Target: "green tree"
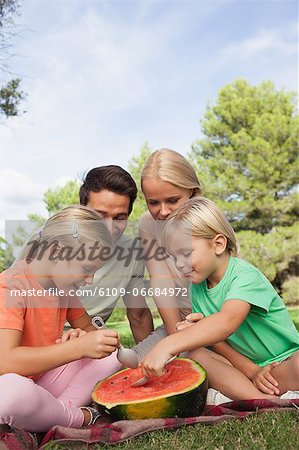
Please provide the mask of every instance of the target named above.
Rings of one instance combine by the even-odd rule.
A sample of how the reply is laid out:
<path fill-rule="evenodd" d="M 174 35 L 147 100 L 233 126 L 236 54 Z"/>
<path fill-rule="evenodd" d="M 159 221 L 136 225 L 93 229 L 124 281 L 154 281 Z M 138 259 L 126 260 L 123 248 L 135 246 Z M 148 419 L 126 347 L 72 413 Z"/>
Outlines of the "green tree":
<path fill-rule="evenodd" d="M 1 58 L 0 71 L 7 74 L 9 71 L 5 62 L 10 56 L 11 38 L 16 34 L 15 30 L 14 19 L 15 15 L 18 13 L 19 3 L 17 0 L 0 0 L 0 46 Z M 0 116 L 5 117 L 16 116 L 25 111 L 20 111 L 20 104 L 25 99 L 26 95 L 20 87 L 21 80 L 18 77 L 5 82 L 0 89 Z"/>
<path fill-rule="evenodd" d="M 249 262 L 259 267 L 269 280 L 274 283 L 277 287 L 281 288 L 283 284 L 290 275 L 295 276 L 299 276 L 299 258 L 297 252 L 298 245 L 299 223 L 295 223 L 289 227 L 278 227 L 263 235 L 251 230 L 238 232 L 237 235 L 241 251 L 241 256 Z"/>
<path fill-rule="evenodd" d="M 205 138 L 195 143 L 192 148 L 191 158 L 196 165 L 199 177 L 204 183 L 206 196 L 215 200 L 226 213 L 235 230 L 252 230 L 263 233 L 270 231 L 275 226 L 280 225 L 284 226 L 291 225 L 299 216 L 298 200 L 295 190 L 298 183 L 297 158 L 298 152 L 298 116 L 296 112 L 296 96 L 292 93 L 274 89 L 272 82 L 266 81 L 257 86 L 252 86 L 244 80 L 239 79 L 221 89 L 215 105 L 208 107 L 202 122 L 202 130 Z"/>
<path fill-rule="evenodd" d="M 19 4 L 18 0 L 0 0 L 0 51 L 1 55 L 0 68 L 0 73 L 7 75 L 9 72 L 6 60 L 10 57 L 11 39 L 15 34 L 14 17 L 18 12 Z M 20 86 L 21 80 L 18 78 L 7 80 L 0 79 L 0 83 L 3 84 L 0 88 L 0 123 L 2 122 L 2 118 L 7 118 L 12 116 L 16 116 L 25 111 L 20 111 L 20 105 L 27 95 L 21 90 Z M 14 258 L 13 253 L 13 248 L 4 238 L 0 236 L 0 272 L 1 272 L 12 263 Z"/>
<path fill-rule="evenodd" d="M 26 97 L 25 93 L 20 89 L 21 80 L 19 78 L 10 80 L 7 84 L 0 89 L 0 114 L 6 117 L 17 116 L 21 113 L 20 108 L 21 103 Z M 22 112 L 25 113 L 24 109 Z"/>
<path fill-rule="evenodd" d="M 152 152 L 152 150 L 146 141 L 142 147 L 141 147 L 137 156 L 133 156 L 130 160 L 128 164 L 128 169 L 130 173 L 135 181 L 137 185 L 138 191 L 137 198 L 135 202 L 133 211 L 130 217 L 130 220 L 137 222 L 139 219 L 147 210 L 146 204 L 141 189 L 141 171 L 144 164 L 149 157 Z"/>
<path fill-rule="evenodd" d="M 0 0 L 0 36 L 2 40 L 3 41 L 7 32 L 4 27 L 8 27 L 8 28 L 12 25 L 13 21 L 12 17 L 13 17 L 17 10 L 19 6 L 19 2 L 16 0 Z M 3 42 L 2 41 L 2 48 L 6 49 L 7 44 L 5 47 Z"/>
<path fill-rule="evenodd" d="M 73 180 L 67 182 L 64 186 L 53 189 L 49 189 L 45 192 L 43 200 L 49 213 L 52 214 L 65 207 L 70 205 L 79 204 L 79 192 L 80 186 L 78 182 Z"/>
<path fill-rule="evenodd" d="M 12 246 L 8 244 L 6 240 L 2 237 L 0 235 L 0 272 L 1 272 L 11 265 L 14 259 L 13 250 Z"/>
<path fill-rule="evenodd" d="M 202 122 L 202 130 L 205 137 L 193 145 L 190 157 L 196 168 L 199 178 L 203 182 L 206 196 L 214 200 L 223 210 L 236 231 L 241 247 L 241 256 L 262 270 L 280 293 L 293 302 L 297 285 L 297 301 L 298 297 L 299 263 L 297 254 L 298 244 L 298 227 L 296 223 L 299 213 L 298 197 L 296 191 L 298 184 L 297 157 L 298 153 L 298 116 L 296 108 L 296 97 L 294 93 L 275 89 L 271 82 L 266 81 L 257 86 L 252 86 L 244 80 L 239 79 L 221 89 L 215 104 L 208 107 Z"/>

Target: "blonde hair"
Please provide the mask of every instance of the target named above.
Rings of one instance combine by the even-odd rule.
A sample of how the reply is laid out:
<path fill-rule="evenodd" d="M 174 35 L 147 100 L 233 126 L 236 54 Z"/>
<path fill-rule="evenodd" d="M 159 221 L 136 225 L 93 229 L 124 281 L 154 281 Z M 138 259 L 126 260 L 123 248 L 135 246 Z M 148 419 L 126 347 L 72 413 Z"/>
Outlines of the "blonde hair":
<path fill-rule="evenodd" d="M 227 249 L 229 254 L 237 256 L 238 252 L 236 235 L 233 229 L 224 215 L 214 202 L 203 197 L 197 197 L 190 200 L 171 214 L 166 221 L 162 235 L 162 241 L 167 249 L 168 240 L 170 237 L 176 235 L 178 230 L 178 226 L 182 226 L 184 228 L 192 227 L 191 232 L 192 236 L 207 239 L 213 239 L 217 234 L 221 234 L 225 236 L 227 240 Z"/>
<path fill-rule="evenodd" d="M 45 245 L 49 247 L 54 244 L 59 244 L 63 247 L 74 248 L 74 249 L 87 242 L 96 242 L 101 247 L 106 247 L 111 249 L 114 246 L 112 236 L 105 224 L 102 215 L 92 209 L 79 205 L 73 205 L 65 208 L 59 211 L 49 218 L 40 232 L 32 236 L 27 242 L 21 254 L 18 259 L 33 259 L 40 248 Z"/>
<path fill-rule="evenodd" d="M 184 188 L 192 190 L 191 197 L 197 196 L 202 193 L 202 188 L 195 172 L 193 168 L 186 158 L 179 153 L 171 149 L 163 148 L 152 153 L 144 165 L 141 174 L 141 189 L 143 179 L 147 177 L 152 177 L 161 179 L 163 181 L 168 182 L 178 187 Z"/>

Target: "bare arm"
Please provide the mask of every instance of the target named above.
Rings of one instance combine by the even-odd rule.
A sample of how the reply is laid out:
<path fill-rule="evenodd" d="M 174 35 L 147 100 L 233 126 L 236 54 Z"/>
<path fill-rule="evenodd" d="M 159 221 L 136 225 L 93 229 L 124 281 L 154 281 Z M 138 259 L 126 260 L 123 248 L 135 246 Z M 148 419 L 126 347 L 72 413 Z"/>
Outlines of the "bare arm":
<path fill-rule="evenodd" d="M 217 353 L 223 356 L 231 362 L 233 366 L 240 370 L 243 373 L 250 379 L 252 378 L 259 369 L 259 367 L 249 359 L 232 348 L 227 342 L 223 341 L 216 344 L 212 346 L 213 350 Z"/>
<path fill-rule="evenodd" d="M 0 347 L 1 351 L 0 368 L 0 375 L 11 372 L 26 376 L 38 374 L 79 359 L 83 357 L 98 358 L 102 358 L 112 353 L 118 345 L 118 335 L 116 331 L 110 330 L 101 330 L 93 331 L 75 339 L 65 342 L 42 347 L 31 347 L 21 346 L 22 331 L 10 329 L 0 329 Z"/>
<path fill-rule="evenodd" d="M 275 362 L 264 367 L 260 367 L 254 363 L 249 359 L 235 350 L 226 342 L 221 342 L 213 345 L 213 350 L 223 356 L 231 362 L 233 366 L 240 370 L 244 374 L 249 378 L 258 389 L 265 393 L 272 395 L 279 395 L 278 383 L 271 373 L 271 371 L 278 363 Z"/>
<path fill-rule="evenodd" d="M 142 243 L 145 254 L 150 251 L 150 255 L 153 257 L 147 257 L 146 262 L 146 267 L 149 273 L 150 279 L 150 285 L 154 292 L 153 298 L 159 311 L 161 317 L 165 325 L 168 334 L 176 333 L 176 323 L 181 320 L 179 307 L 175 296 L 166 295 L 157 295 L 158 290 L 162 291 L 164 288 L 166 293 L 171 288 L 175 288 L 176 286 L 174 278 L 169 269 L 165 260 L 160 261 L 152 256 L 156 254 L 158 248 L 157 244 L 152 245 L 154 237 L 144 231 L 140 230 L 140 236 L 142 240 Z"/>
<path fill-rule="evenodd" d="M 130 294 L 126 294 L 123 298 L 125 304 L 127 308 L 127 315 L 130 325 L 132 333 L 134 337 L 136 343 L 140 342 L 148 336 L 153 330 L 153 322 L 152 315 L 147 305 L 144 297 L 140 295 L 138 296 L 134 296 Z"/>
<path fill-rule="evenodd" d="M 225 341 L 223 341 L 213 345 L 212 348 L 213 351 L 221 355 L 231 362 L 232 365 L 237 368 L 249 378 L 250 378 L 258 371 L 259 367 L 246 357 L 235 350 Z M 192 313 L 187 316 L 185 321 L 179 322 L 177 325 L 177 330 L 180 331 L 191 326 L 193 326 L 199 321 L 204 319 L 203 314 L 199 313 Z"/>
<path fill-rule="evenodd" d="M 225 302 L 220 312 L 204 318 L 198 322 L 193 326 L 181 331 L 179 334 L 165 338 L 165 342 L 168 339 L 171 346 L 173 348 L 174 354 L 178 354 L 184 351 L 215 344 L 225 340 L 229 336 L 237 330 L 244 320 L 249 312 L 250 308 L 250 304 L 239 300 L 230 300 Z"/>
<path fill-rule="evenodd" d="M 278 383 L 271 373 L 272 368 L 278 363 L 273 363 L 267 366 L 261 368 L 261 367 L 255 364 L 249 359 L 235 350 L 225 341 L 214 344 L 212 347 L 214 352 L 218 353 L 227 359 L 234 367 L 238 369 L 249 378 L 258 389 L 264 393 L 272 395 L 274 394 L 279 395 Z M 205 317 L 200 313 L 193 313 L 186 316 L 186 320 L 177 324 L 177 330 L 179 331 L 194 325 L 198 321 L 203 319 Z"/>
<path fill-rule="evenodd" d="M 231 347 L 226 341 L 222 341 L 213 345 L 212 350 L 217 353 L 226 358 L 233 366 L 237 368 L 243 373 L 250 379 L 253 377 L 260 368 L 248 358 L 238 352 Z M 180 331 L 193 325 L 204 318 L 203 314 L 199 313 L 192 313 L 187 316 L 185 321 L 179 322 L 177 325 L 177 330 Z"/>
<path fill-rule="evenodd" d="M 63 332 L 62 336 L 58 337 L 55 341 L 56 345 L 58 343 L 63 343 L 69 340 L 71 340 L 81 336 L 88 332 L 96 330 L 96 328 L 92 325 L 91 320 L 91 318 L 86 311 L 85 312 L 79 319 L 71 320 L 69 322 L 71 328 L 68 328 L 67 331 Z"/>
<path fill-rule="evenodd" d="M 216 344 L 223 341 L 235 331 L 237 330 L 248 314 L 250 309 L 250 304 L 239 300 L 228 300 L 223 306 L 221 311 L 203 319 L 191 326 L 175 334 L 168 336 L 155 346 L 153 350 L 143 359 L 143 367 L 146 374 L 150 376 L 162 374 L 165 363 L 171 356 L 177 355 L 185 351 L 190 351 L 202 347 Z"/>
<path fill-rule="evenodd" d="M 78 319 L 69 321 L 69 322 L 73 329 L 74 328 L 78 328 L 82 330 L 87 332 L 94 331 L 96 328 L 92 325 L 91 320 L 91 318 L 85 310 L 85 313 Z"/>

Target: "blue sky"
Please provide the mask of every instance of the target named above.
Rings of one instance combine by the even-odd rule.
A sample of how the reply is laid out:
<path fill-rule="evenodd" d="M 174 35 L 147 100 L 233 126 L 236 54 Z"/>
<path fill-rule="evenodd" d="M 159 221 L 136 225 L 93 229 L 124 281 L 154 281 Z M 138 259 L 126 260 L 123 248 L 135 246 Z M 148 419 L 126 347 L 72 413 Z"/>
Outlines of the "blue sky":
<path fill-rule="evenodd" d="M 18 20 L 18 36 L 13 43 L 13 55 L 9 61 L 11 71 L 22 78 L 22 86 L 28 95 L 24 108 L 28 111 L 22 117 L 10 119 L 0 126 L 0 145 L 3 154 L 0 172 L 1 219 L 24 219 L 29 212 L 45 213 L 42 198 L 46 189 L 55 187 L 95 166 L 107 164 L 118 164 L 126 168 L 128 160 L 138 153 L 139 149 L 146 140 L 153 149 L 164 147 L 172 148 L 186 155 L 192 143 L 200 137 L 200 120 L 203 116 L 207 103 L 215 101 L 219 88 L 239 77 L 245 77 L 252 85 L 269 78 L 279 88 L 297 91 L 297 1 L 284 1 L 169 0 L 138 1 L 128 0 L 23 0 Z"/>

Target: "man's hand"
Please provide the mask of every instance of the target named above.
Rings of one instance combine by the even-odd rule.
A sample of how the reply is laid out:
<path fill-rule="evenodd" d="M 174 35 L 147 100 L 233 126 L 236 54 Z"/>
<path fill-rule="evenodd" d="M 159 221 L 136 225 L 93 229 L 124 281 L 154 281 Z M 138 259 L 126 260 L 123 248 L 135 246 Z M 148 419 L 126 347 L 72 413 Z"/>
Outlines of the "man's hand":
<path fill-rule="evenodd" d="M 179 331 L 180 331 L 193 325 L 200 320 L 204 318 L 203 314 L 201 313 L 191 313 L 187 315 L 184 321 L 178 322 L 176 325 L 176 330 Z"/>
<path fill-rule="evenodd" d="M 71 340 L 84 335 L 85 334 L 87 332 L 79 328 L 74 329 L 72 328 L 68 330 L 67 330 L 61 337 L 55 340 L 56 345 L 57 344 L 60 343 L 63 343 L 69 340 Z"/>
<path fill-rule="evenodd" d="M 126 311 L 130 326 L 135 342 L 137 343 L 141 341 L 147 337 L 154 329 L 152 315 L 150 309 L 148 308 L 144 297 L 140 295 L 136 296 L 126 294 L 123 298 L 125 304 L 127 309 Z"/>
<path fill-rule="evenodd" d="M 264 367 L 262 367 L 253 375 L 252 380 L 253 384 L 261 391 L 267 394 L 274 395 L 279 395 L 280 392 L 278 388 L 278 384 L 274 377 L 271 375 L 271 371 L 275 366 L 279 364 L 278 362 L 274 362 Z"/>

